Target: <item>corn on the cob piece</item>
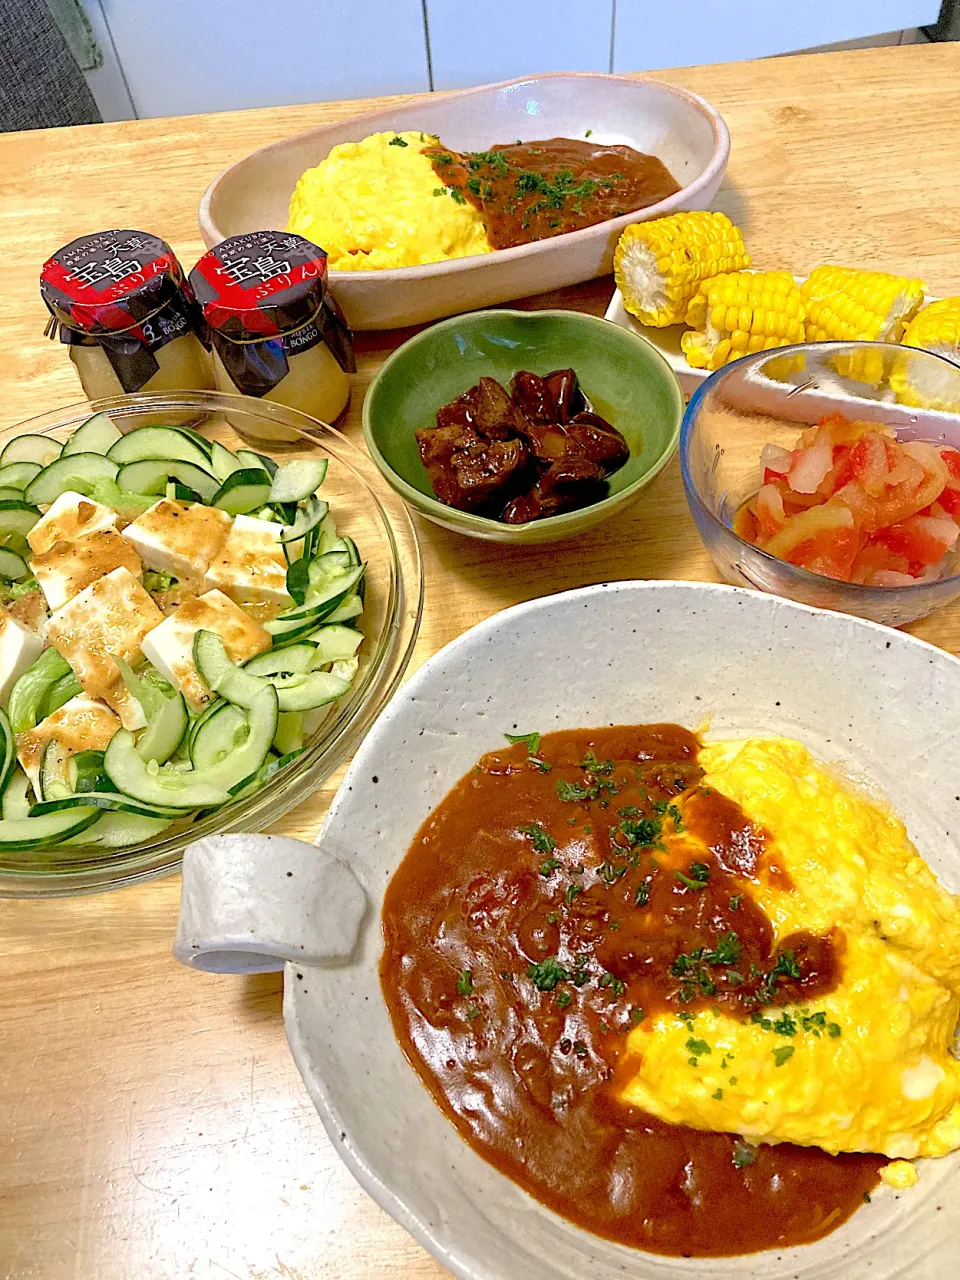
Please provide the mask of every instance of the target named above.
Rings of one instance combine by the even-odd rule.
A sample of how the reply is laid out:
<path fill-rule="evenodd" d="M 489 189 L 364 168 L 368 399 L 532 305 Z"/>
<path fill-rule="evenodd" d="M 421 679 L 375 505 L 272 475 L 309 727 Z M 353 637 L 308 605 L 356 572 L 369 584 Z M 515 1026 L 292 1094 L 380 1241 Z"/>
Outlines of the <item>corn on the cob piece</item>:
<path fill-rule="evenodd" d="M 920 311 L 909 324 L 903 338 L 904 345 L 928 350 L 960 363 L 960 296 L 954 296 L 932 302 Z"/>
<path fill-rule="evenodd" d="M 689 302 L 703 281 L 725 272 L 735 272 L 751 265 L 741 232 L 726 215 L 716 212 L 697 211 L 680 213 L 652 221 L 634 224 L 625 229 L 615 251 L 614 272 L 626 309 L 648 327 L 663 327 L 682 322 Z"/>
<path fill-rule="evenodd" d="M 751 353 L 804 341 L 804 309 L 798 286 L 789 273 L 779 271 L 744 273 L 723 274 L 703 283 L 689 305 L 685 321 L 694 329 L 682 335 L 681 344 L 689 365 L 714 371 L 729 362 Z"/>
<path fill-rule="evenodd" d="M 806 310 L 806 337 L 808 341 L 853 340 L 899 342 L 906 325 L 922 304 L 925 288 L 923 281 L 880 272 L 859 270 L 823 264 L 814 269 L 801 286 L 801 294 Z"/>
<path fill-rule="evenodd" d="M 942 356 L 957 365 L 927 361 L 902 349 L 889 382 L 900 403 L 912 407 L 957 413 L 960 409 L 960 297 L 950 297 L 933 302 L 917 314 L 906 330 L 903 340 L 903 348 L 919 348 Z"/>

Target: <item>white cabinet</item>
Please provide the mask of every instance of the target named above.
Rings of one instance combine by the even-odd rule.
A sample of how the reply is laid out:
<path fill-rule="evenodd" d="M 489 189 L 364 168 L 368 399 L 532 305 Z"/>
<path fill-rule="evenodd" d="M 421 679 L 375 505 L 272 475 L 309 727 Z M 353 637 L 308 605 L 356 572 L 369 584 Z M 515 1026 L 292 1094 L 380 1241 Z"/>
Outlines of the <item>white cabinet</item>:
<path fill-rule="evenodd" d="M 433 83 L 435 89 L 454 89 L 550 71 L 610 71 L 614 0 L 482 0 L 426 0 Z"/>
<path fill-rule="evenodd" d="M 692 4 L 667 4 L 660 0 L 616 0 L 613 71 L 628 72 L 757 58 L 934 23 L 940 10 L 940 0 L 808 0 L 798 4 L 777 0 L 697 0 Z"/>
<path fill-rule="evenodd" d="M 241 0 L 86 0 L 90 6 L 99 3 L 138 116 L 150 117 L 422 91 L 430 89 L 422 0 Z"/>

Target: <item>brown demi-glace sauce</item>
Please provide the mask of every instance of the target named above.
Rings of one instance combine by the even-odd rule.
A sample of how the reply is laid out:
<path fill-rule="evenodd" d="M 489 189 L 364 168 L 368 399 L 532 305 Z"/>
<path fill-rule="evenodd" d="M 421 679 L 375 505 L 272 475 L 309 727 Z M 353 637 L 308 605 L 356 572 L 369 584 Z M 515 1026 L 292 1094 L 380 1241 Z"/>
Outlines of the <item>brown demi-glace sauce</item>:
<path fill-rule="evenodd" d="M 647 207 L 681 190 L 679 185 L 660 160 L 622 144 L 606 146 L 567 138 L 494 146 L 489 151 L 460 153 L 438 146 L 425 149 L 440 180 L 456 199 L 470 202 L 481 212 L 494 250 L 524 244 L 587 227 Z"/>
<path fill-rule="evenodd" d="M 661 1254 L 716 1257 L 810 1242 L 847 1219 L 877 1182 L 881 1156 L 840 1155 L 788 1145 L 749 1147 L 735 1136 L 672 1126 L 620 1101 L 618 1086 L 629 1030 L 651 1014 L 668 1009 L 688 1017 L 709 1006 L 744 1019 L 770 1005 L 818 1001 L 838 984 L 842 967 L 843 937 L 797 933 L 775 945 L 772 925 L 746 891 L 749 880 L 792 886 L 767 838 L 732 801 L 701 785 L 697 738 L 677 725 L 656 725 L 561 732 L 486 755 L 427 819 L 387 889 L 383 910 L 382 986 L 400 1044 L 442 1110 L 476 1151 L 554 1211 L 598 1235 Z M 710 848 L 685 843 L 692 832 Z"/>

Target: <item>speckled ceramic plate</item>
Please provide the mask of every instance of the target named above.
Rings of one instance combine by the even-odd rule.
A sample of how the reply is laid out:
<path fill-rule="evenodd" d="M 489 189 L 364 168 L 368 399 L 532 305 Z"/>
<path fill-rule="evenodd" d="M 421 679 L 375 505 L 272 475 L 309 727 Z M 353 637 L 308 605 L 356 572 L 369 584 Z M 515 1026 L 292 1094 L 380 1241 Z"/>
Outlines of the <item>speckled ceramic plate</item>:
<path fill-rule="evenodd" d="M 348 860 L 370 899 L 362 940 L 352 962 L 332 969 L 286 966 L 285 1016 L 294 1055 L 329 1134 L 348 1165 L 376 1200 L 462 1280 L 696 1280 L 892 1280 L 944 1280 L 959 1273 L 958 1157 L 919 1164 L 920 1185 L 900 1195 L 883 1188 L 836 1233 L 813 1245 L 733 1259 L 683 1260 L 646 1254 L 592 1237 L 542 1207 L 470 1149 L 439 1111 L 397 1045 L 379 988 L 380 910 L 385 887 L 421 822 L 480 754 L 502 743 L 502 732 L 517 723 L 540 729 L 671 720 L 726 738 L 760 732 L 795 736 L 827 761 L 837 761 L 883 790 L 904 819 L 921 853 L 950 889 L 960 888 L 960 790 L 955 743 L 960 714 L 960 661 L 909 636 L 840 614 L 822 612 L 763 594 L 702 583 L 625 582 L 556 595 L 507 610 L 468 632 L 431 659 L 397 696 L 372 729 L 340 788 L 320 842 Z"/>

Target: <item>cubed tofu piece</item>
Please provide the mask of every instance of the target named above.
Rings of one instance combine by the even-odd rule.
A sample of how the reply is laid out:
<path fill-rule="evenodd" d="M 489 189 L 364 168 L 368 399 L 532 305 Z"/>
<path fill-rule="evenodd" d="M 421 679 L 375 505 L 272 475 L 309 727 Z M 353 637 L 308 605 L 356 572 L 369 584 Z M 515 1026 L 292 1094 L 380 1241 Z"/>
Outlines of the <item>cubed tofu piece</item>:
<path fill-rule="evenodd" d="M 49 549 L 34 556 L 31 562 L 31 569 L 38 582 L 51 611 L 55 611 L 100 578 L 123 566 L 139 579 L 142 575 L 142 563 L 133 547 L 114 528 L 107 528 L 66 541 L 57 541 Z"/>
<path fill-rule="evenodd" d="M 206 590 L 219 589 L 238 603 L 267 603 L 285 606 L 291 602 L 286 589 L 286 563 L 280 541 L 283 525 L 238 514 L 227 538 L 206 571 L 203 584 Z"/>
<path fill-rule="evenodd" d="M 15 619 L 0 606 L 0 705 L 7 706 L 12 687 L 19 678 L 39 657 L 44 647 L 42 638 Z"/>
<path fill-rule="evenodd" d="M 69 755 L 86 750 L 104 750 L 121 725 L 119 718 L 104 703 L 84 693 L 71 699 L 36 726 L 17 735 L 17 753 L 19 762 L 30 779 L 38 799 L 40 794 L 39 778 L 44 752 L 50 741 L 57 740 Z"/>
<path fill-rule="evenodd" d="M 139 702 L 128 694 L 119 670 L 111 654 L 133 663 L 140 657 L 143 638 L 163 621 L 163 615 L 136 577 L 125 567 L 118 567 L 86 588 L 52 615 L 46 627 L 46 636 L 71 666 L 84 690 L 93 697 L 101 698 L 119 715 L 124 727 L 131 730 L 144 727 L 146 723 Z"/>
<path fill-rule="evenodd" d="M 148 570 L 167 573 L 180 580 L 201 581 L 210 563 L 218 553 L 230 533 L 232 519 L 227 513 L 217 508 L 162 499 L 123 530 L 122 536 L 130 542 Z"/>
<path fill-rule="evenodd" d="M 142 649 L 145 656 L 169 682 L 179 689 L 194 709 L 199 710 L 209 704 L 214 696 L 198 673 L 193 661 L 193 641 L 198 630 L 214 631 L 222 637 L 228 656 L 236 663 L 241 663 L 271 647 L 271 636 L 238 605 L 219 590 L 212 590 L 181 605 L 143 640 Z"/>
<path fill-rule="evenodd" d="M 116 527 L 117 513 L 109 508 L 73 491 L 66 491 L 57 498 L 27 535 L 27 540 L 34 555 L 39 555 L 50 549 L 57 541 L 72 541 L 81 536 Z"/>

